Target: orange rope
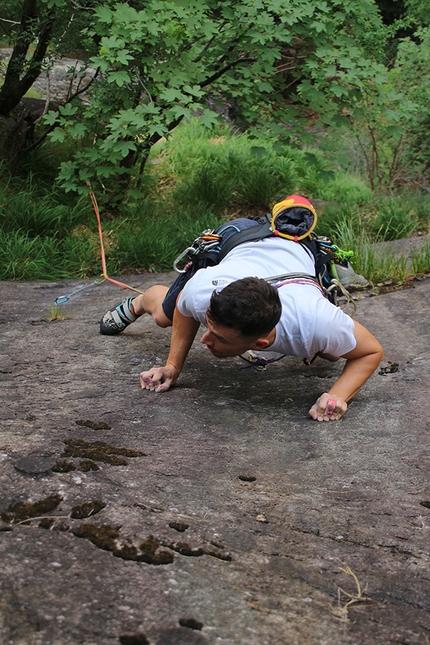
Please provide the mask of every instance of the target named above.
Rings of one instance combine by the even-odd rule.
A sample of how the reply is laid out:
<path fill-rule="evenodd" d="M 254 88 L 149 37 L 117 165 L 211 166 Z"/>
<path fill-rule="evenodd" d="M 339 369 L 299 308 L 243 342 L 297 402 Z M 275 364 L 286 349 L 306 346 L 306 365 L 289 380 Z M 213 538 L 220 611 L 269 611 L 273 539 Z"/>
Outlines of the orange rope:
<path fill-rule="evenodd" d="M 100 245 L 102 268 L 102 276 L 107 280 L 118 286 L 134 291 L 138 293 L 144 293 L 144 292 L 121 282 L 113 279 L 108 276 L 107 272 L 104 246 L 103 241 L 103 233 L 101 223 L 100 214 L 97 202 L 94 193 L 90 190 L 89 194 L 91 199 L 96 216 L 98 224 L 98 229 L 100 241 Z M 90 188 L 90 185 L 87 181 L 87 184 Z"/>

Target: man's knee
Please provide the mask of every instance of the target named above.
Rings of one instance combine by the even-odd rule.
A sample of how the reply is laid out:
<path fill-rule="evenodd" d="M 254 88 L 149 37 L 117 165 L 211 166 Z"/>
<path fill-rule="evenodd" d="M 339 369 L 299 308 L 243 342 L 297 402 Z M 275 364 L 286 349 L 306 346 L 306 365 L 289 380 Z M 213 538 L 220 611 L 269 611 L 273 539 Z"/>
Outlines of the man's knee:
<path fill-rule="evenodd" d="M 152 317 L 157 326 L 164 328 L 170 327 L 172 325 L 172 321 L 168 318 L 161 307 L 160 308 L 160 309 L 156 311 L 153 312 Z"/>

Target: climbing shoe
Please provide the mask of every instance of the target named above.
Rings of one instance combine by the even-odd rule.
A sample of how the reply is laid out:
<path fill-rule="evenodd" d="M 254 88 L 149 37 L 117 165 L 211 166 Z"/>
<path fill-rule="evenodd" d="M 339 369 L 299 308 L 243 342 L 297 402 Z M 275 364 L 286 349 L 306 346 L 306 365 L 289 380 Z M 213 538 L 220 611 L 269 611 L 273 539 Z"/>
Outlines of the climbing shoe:
<path fill-rule="evenodd" d="M 337 264 L 335 265 L 338 276 L 341 283 L 346 289 L 350 291 L 364 289 L 368 288 L 370 285 L 369 281 L 361 275 L 356 273 L 349 262 L 345 262 L 345 266 L 341 264 Z"/>
<path fill-rule="evenodd" d="M 116 308 L 106 313 L 103 317 L 100 323 L 100 333 L 104 335 L 116 335 L 120 333 L 130 324 L 136 320 L 138 316 L 135 314 L 132 303 L 134 297 L 128 297 L 121 302 Z"/>

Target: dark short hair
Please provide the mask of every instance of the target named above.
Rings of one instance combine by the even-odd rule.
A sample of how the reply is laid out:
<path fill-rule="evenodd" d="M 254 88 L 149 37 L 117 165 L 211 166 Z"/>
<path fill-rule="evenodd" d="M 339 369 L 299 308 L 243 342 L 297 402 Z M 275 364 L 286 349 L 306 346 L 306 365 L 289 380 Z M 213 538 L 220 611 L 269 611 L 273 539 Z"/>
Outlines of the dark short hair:
<path fill-rule="evenodd" d="M 233 282 L 221 290 L 215 290 L 212 294 L 207 315 L 210 321 L 218 325 L 238 330 L 244 336 L 257 338 L 269 334 L 279 321 L 281 316 L 282 307 L 277 289 L 263 279 L 251 277 L 247 277 Z"/>

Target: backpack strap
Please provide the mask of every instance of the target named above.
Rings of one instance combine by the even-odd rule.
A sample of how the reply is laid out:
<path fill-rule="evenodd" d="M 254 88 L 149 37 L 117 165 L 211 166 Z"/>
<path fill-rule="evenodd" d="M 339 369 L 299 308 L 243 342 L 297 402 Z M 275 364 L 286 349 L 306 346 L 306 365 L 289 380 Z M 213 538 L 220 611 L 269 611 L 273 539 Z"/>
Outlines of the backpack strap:
<path fill-rule="evenodd" d="M 254 226 L 245 229 L 232 235 L 224 243 L 221 243 L 221 247 L 217 254 L 217 258 L 216 263 L 221 262 L 228 254 L 231 250 L 240 244 L 252 241 L 263 239 L 274 235 L 271 224 L 268 220 L 262 223 L 258 223 Z M 311 233 L 309 236 L 297 242 L 306 250 L 315 263 L 315 272 L 317 276 L 321 273 L 324 273 L 325 266 L 335 257 L 328 251 L 322 250 L 314 236 Z"/>
<path fill-rule="evenodd" d="M 234 248 L 238 245 L 247 242 L 259 240 L 273 235 L 273 233 L 270 222 L 267 221 L 262 224 L 258 222 L 256 225 L 236 233 L 227 239 L 225 243 L 221 245 L 221 248 L 218 255 L 218 263 Z"/>

